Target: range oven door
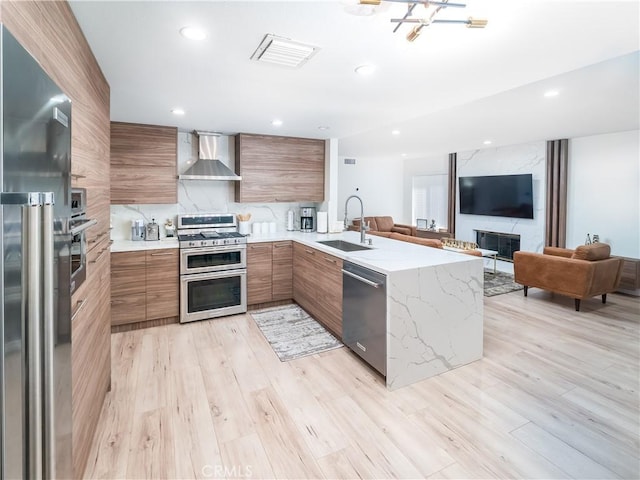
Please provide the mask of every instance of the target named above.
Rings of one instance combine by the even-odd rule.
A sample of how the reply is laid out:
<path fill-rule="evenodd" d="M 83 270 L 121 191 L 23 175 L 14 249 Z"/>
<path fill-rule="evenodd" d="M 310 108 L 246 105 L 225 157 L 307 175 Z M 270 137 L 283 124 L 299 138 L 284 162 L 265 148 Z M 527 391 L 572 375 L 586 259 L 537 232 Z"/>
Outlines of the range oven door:
<path fill-rule="evenodd" d="M 245 313 L 247 309 L 246 284 L 246 270 L 234 270 L 230 271 L 214 272 L 188 275 L 181 275 L 180 308 L 180 322 L 183 323 L 241 313 Z"/>
<path fill-rule="evenodd" d="M 223 246 L 192 248 L 184 249 L 180 249 L 180 275 L 193 274 L 246 268 L 246 245 L 230 245 L 228 246 Z"/>

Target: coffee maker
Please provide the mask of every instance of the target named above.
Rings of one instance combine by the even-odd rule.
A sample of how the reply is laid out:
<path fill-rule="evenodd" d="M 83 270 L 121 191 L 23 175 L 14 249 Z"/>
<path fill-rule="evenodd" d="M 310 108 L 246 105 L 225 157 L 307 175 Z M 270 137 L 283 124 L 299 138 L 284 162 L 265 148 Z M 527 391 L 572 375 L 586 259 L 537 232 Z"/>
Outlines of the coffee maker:
<path fill-rule="evenodd" d="M 316 225 L 316 211 L 315 207 L 302 207 L 300 211 L 300 228 L 301 232 L 311 232 L 315 231 Z"/>

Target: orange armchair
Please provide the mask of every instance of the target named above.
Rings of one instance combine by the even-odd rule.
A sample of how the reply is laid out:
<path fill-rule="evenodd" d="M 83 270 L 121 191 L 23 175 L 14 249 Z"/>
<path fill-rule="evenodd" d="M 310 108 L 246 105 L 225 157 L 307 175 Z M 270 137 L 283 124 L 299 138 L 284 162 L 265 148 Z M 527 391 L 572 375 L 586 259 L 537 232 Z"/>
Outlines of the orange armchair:
<path fill-rule="evenodd" d="M 524 295 L 527 296 L 529 287 L 535 287 L 574 298 L 576 311 L 579 311 L 581 300 L 595 296 L 602 295 L 602 303 L 606 303 L 606 294 L 614 291 L 619 287 L 623 262 L 622 258 L 610 257 L 610 246 L 603 243 L 596 244 L 579 246 L 575 250 L 553 247 L 545 247 L 543 254 L 518 251 L 514 253 L 514 281 L 524 286 Z"/>

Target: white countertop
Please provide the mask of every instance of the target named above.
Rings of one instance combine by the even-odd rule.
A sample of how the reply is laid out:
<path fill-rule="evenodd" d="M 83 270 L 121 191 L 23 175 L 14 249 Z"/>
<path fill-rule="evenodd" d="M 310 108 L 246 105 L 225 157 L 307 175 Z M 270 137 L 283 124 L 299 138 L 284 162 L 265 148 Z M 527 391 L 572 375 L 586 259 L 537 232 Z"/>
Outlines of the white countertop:
<path fill-rule="evenodd" d="M 282 231 L 274 233 L 258 235 L 248 235 L 247 240 L 248 244 L 266 242 L 292 240 L 340 258 L 386 274 L 426 267 L 468 261 L 478 261 L 477 257 L 386 238 L 372 235 L 366 235 L 373 240 L 370 249 L 352 252 L 346 252 L 317 242 L 323 240 L 342 240 L 354 243 L 360 243 L 360 233 L 353 231 L 325 234 Z M 178 239 L 174 238 L 164 238 L 158 241 L 144 241 L 114 240 L 110 252 L 142 251 L 160 249 L 179 248 Z"/>
<path fill-rule="evenodd" d="M 481 261 L 478 257 L 410 243 L 367 234 L 367 238 L 371 238 L 373 243 L 370 249 L 352 252 L 345 252 L 316 242 L 323 240 L 343 240 L 355 243 L 360 243 L 360 232 L 346 231 L 340 233 L 321 234 L 317 233 L 287 232 L 279 232 L 271 234 L 251 235 L 247 239 L 249 244 L 254 243 L 292 240 L 330 254 L 345 260 L 350 261 L 382 273 L 388 274 L 394 272 L 467 261 Z"/>
<path fill-rule="evenodd" d="M 176 237 L 171 238 L 164 238 L 158 241 L 148 241 L 114 240 L 111 246 L 111 252 L 114 253 L 119 252 L 142 251 L 160 249 L 180 248 Z"/>

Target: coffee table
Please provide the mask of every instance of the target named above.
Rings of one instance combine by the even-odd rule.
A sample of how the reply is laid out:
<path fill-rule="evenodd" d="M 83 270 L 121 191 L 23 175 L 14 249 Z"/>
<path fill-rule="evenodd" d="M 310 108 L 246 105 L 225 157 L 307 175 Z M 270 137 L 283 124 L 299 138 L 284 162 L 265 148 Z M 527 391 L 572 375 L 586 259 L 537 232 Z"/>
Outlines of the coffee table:
<path fill-rule="evenodd" d="M 480 251 L 483 257 L 489 258 L 493 258 L 494 261 L 493 274 L 496 274 L 497 270 L 497 257 L 498 251 L 489 250 L 478 248 L 476 250 Z M 451 251 L 463 252 L 466 250 L 462 249 L 453 247 L 443 246 L 443 249 Z"/>

